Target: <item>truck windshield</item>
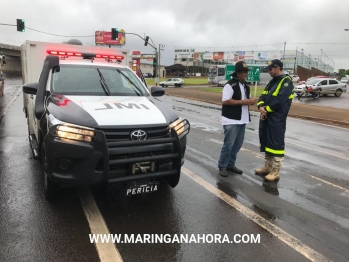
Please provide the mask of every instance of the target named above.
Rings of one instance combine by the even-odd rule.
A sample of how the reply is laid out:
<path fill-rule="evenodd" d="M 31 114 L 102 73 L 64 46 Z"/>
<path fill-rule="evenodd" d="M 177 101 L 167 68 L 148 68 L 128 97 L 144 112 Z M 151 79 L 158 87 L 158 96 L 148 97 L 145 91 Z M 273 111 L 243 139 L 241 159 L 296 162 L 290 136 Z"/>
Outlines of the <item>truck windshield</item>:
<path fill-rule="evenodd" d="M 108 94 L 112 96 L 147 96 L 149 95 L 140 81 L 130 69 L 123 68 L 96 66 L 68 65 L 61 65 L 59 71 L 58 68 L 54 68 L 52 73 L 51 88 L 54 93 L 65 95 L 76 95 L 99 96 L 107 96 Z"/>
<path fill-rule="evenodd" d="M 209 71 L 208 73 L 209 77 L 213 78 L 213 77 L 217 76 L 217 67 L 211 67 L 210 66 Z"/>

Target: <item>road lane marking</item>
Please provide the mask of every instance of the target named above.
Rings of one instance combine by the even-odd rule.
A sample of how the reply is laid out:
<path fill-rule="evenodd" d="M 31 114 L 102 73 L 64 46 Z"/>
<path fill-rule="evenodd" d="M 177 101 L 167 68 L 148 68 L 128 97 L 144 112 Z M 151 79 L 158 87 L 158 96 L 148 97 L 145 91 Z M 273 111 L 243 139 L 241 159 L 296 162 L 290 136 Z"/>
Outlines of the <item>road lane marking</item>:
<path fill-rule="evenodd" d="M 305 122 L 314 124 L 319 125 L 326 126 L 328 127 L 340 129 L 348 131 L 348 128 L 342 127 L 337 126 L 333 125 L 326 124 L 313 121 L 309 121 L 309 120 L 302 119 L 295 117 L 290 116 L 288 117 L 293 119 L 293 120 Z M 255 111 L 254 111 L 249 112 L 252 113 L 251 115 L 255 117 L 257 116 L 255 115 L 259 113 Z M 182 111 L 181 110 L 180 114 L 188 114 L 186 113 Z M 254 112 L 256 114 L 253 114 Z M 185 109 L 187 108 L 182 108 Z M 189 113 L 188 115 L 190 115 Z"/>
<path fill-rule="evenodd" d="M 22 92 L 22 91 L 23 90 L 19 89 L 12 99 L 5 107 L 0 113 L 0 119 L 5 115 L 7 111 L 11 106 L 13 103 L 18 97 Z"/>
<path fill-rule="evenodd" d="M 349 158 L 347 157 L 338 155 L 331 153 L 326 152 L 316 149 L 302 145 L 289 141 L 290 140 L 286 138 L 286 142 L 292 144 L 296 146 L 305 148 L 309 150 L 313 151 L 327 155 L 334 156 L 332 157 L 340 158 L 344 160 L 349 160 Z M 221 124 L 220 122 L 209 119 L 206 118 L 193 115 L 192 114 L 184 113 L 185 114 L 195 117 L 210 121 L 216 123 Z M 246 131 L 251 133 L 258 134 L 258 132 L 256 131 L 251 130 L 247 128 L 246 127 Z"/>
<path fill-rule="evenodd" d="M 307 175 L 309 175 L 314 179 L 315 179 L 327 184 L 342 190 L 348 193 L 349 193 L 349 189 L 342 187 L 327 181 L 320 178 L 314 176 L 310 174 Z"/>
<path fill-rule="evenodd" d="M 283 166 L 297 171 L 319 181 L 321 181 L 326 184 L 334 187 L 345 191 L 345 192 L 349 193 L 349 189 L 339 186 L 323 179 L 322 179 L 310 174 L 296 168 L 289 167 L 289 166 L 284 164 Z M 257 158 L 265 160 L 264 159 L 264 155 L 251 150 L 244 147 L 241 147 L 241 151 L 245 151 L 248 152 L 253 155 Z M 207 140 L 218 144 L 223 145 L 223 142 L 219 140 L 210 138 L 211 139 Z"/>
<path fill-rule="evenodd" d="M 339 98 L 343 99 L 346 103 L 349 103 L 349 101 L 344 98 L 342 96 Z"/>
<path fill-rule="evenodd" d="M 344 160 L 348 160 L 349 162 L 349 158 L 344 156 L 337 155 L 332 153 L 325 152 L 321 150 L 310 148 L 306 146 L 298 144 L 293 142 L 287 141 L 287 143 L 292 144 L 296 146 L 305 148 L 316 152 L 332 156 L 338 158 L 340 158 Z"/>
<path fill-rule="evenodd" d="M 219 198 L 240 212 L 249 219 L 272 234 L 276 237 L 295 250 L 307 258 L 312 261 L 329 261 L 328 259 L 308 246 L 304 244 L 299 240 L 286 232 L 251 210 L 219 189 L 214 186 L 199 176 L 196 175 L 191 171 L 182 165 L 182 172 L 194 181 Z"/>
<path fill-rule="evenodd" d="M 81 202 L 84 212 L 89 224 L 91 230 L 91 234 L 100 234 L 111 235 L 104 220 L 99 210 L 90 190 L 88 187 L 82 187 L 78 189 Z M 101 243 L 99 240 L 97 244 L 95 241 L 95 245 L 101 262 L 122 262 L 123 260 L 115 244 L 111 241 L 107 243 Z"/>

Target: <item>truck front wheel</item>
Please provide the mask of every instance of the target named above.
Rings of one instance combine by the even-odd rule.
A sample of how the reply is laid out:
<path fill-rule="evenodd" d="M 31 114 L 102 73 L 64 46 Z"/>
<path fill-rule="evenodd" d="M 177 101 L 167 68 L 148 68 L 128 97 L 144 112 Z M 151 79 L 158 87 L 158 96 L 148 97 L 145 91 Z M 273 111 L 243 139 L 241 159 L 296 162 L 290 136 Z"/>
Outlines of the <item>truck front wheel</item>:
<path fill-rule="evenodd" d="M 45 149 L 44 145 L 42 145 L 41 152 L 41 166 L 44 183 L 44 195 L 46 199 L 49 199 L 55 197 L 62 189 L 59 184 L 56 183 L 52 181 L 49 177 L 47 173 L 47 160 L 46 156 Z"/>

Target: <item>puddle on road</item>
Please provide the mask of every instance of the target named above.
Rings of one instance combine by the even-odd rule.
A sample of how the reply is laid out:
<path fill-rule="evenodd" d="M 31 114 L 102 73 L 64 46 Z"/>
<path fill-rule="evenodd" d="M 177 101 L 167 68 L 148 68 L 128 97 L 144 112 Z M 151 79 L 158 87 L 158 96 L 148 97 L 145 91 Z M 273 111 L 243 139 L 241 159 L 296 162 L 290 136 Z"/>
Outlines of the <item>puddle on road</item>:
<path fill-rule="evenodd" d="M 182 103 L 195 106 L 200 107 L 206 108 L 209 109 L 213 109 L 221 111 L 221 107 L 215 106 L 217 107 L 213 106 L 205 105 L 194 103 L 186 102 L 178 100 L 175 100 L 174 98 L 175 103 L 176 102 Z"/>
<path fill-rule="evenodd" d="M 277 216 L 253 203 L 247 199 L 239 195 L 236 191 L 231 188 L 231 185 L 222 183 L 217 181 L 216 186 L 217 184 L 217 188 L 227 194 L 252 210 L 257 214 L 269 221 L 274 221 L 278 219 Z"/>
<path fill-rule="evenodd" d="M 191 128 L 195 128 L 200 129 L 203 131 L 213 133 L 217 133 L 221 134 L 223 133 L 222 129 L 213 127 L 213 126 L 202 124 L 204 123 L 192 122 L 190 123 L 191 127 Z"/>

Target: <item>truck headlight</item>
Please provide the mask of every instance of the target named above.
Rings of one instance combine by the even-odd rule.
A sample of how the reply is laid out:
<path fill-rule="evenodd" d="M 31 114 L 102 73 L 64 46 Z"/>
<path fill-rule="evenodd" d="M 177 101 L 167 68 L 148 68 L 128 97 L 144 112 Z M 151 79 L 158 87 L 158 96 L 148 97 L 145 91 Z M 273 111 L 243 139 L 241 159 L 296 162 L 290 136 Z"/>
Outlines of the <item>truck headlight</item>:
<path fill-rule="evenodd" d="M 59 138 L 76 140 L 88 142 L 92 142 L 92 139 L 94 135 L 94 131 L 80 128 L 76 127 L 73 127 L 65 125 L 58 125 L 56 129 L 56 133 Z"/>
<path fill-rule="evenodd" d="M 177 133 L 178 136 L 182 134 L 183 133 L 185 129 L 184 128 L 184 124 L 185 124 L 183 120 L 180 118 L 178 118 L 178 119 L 171 124 L 170 123 L 170 128 L 174 128 L 174 129 Z"/>

